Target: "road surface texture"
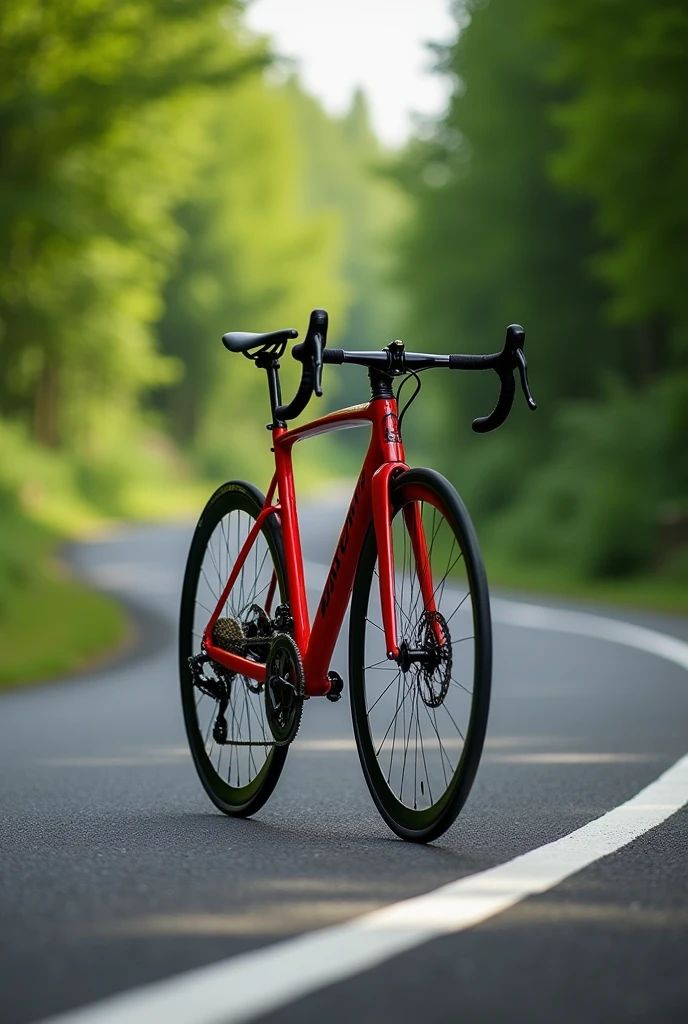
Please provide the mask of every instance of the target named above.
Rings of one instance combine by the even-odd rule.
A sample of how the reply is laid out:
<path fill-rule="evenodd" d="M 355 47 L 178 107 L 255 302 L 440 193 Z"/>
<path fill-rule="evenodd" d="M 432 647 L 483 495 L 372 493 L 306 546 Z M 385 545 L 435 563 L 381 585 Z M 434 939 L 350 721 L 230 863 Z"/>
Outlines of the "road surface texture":
<path fill-rule="evenodd" d="M 274 796 L 254 820 L 232 820 L 215 811 L 200 786 L 187 752 L 178 694 L 175 642 L 180 586 L 191 530 L 189 526 L 130 528 L 73 550 L 79 572 L 130 603 L 147 639 L 114 665 L 48 686 L 7 693 L 0 700 L 0 1022 L 11 1024 L 40 1020 L 93 1004 L 82 1020 L 101 1020 L 102 1000 L 125 991 L 160 992 L 150 984 L 180 975 L 183 992 L 187 972 L 281 943 L 360 916 L 475 875 L 570 834 L 624 804 L 668 770 L 688 752 L 688 665 L 633 646 L 634 630 L 627 630 L 628 643 L 551 622 L 533 630 L 519 621 L 517 604 L 495 602 L 495 665 L 492 711 L 485 753 L 471 797 L 457 823 L 441 840 L 427 847 L 405 844 L 388 832 L 369 797 L 354 748 L 348 701 L 307 703 L 300 733 Z M 277 967 L 259 959 L 251 986 L 278 991 L 257 1017 L 275 1024 L 323 1019 L 329 1023 L 394 1021 L 661 1022 L 688 1020 L 688 815 L 680 779 L 666 808 L 651 789 L 646 802 L 661 824 L 641 827 L 610 856 L 592 854 L 582 871 L 569 864 L 561 878 L 499 912 L 483 913 L 472 927 L 447 928 L 366 970 L 362 967 L 318 981 L 318 942 L 302 964 L 317 980 L 289 995 L 289 960 Z M 304 510 L 303 533 L 314 602 L 342 519 L 341 502 Z M 137 1016 L 114 1000 L 108 1022 L 252 1019 L 231 1011 L 233 984 L 226 982 L 227 1017 L 204 1012 L 204 973 L 189 1012 L 175 989 L 171 1012 L 147 1003 Z M 688 620 L 589 608 L 585 609 L 677 638 L 676 651 L 688 653 Z M 332 665 L 346 678 L 346 639 L 343 634 Z M 547 603 L 570 615 L 573 606 Z"/>

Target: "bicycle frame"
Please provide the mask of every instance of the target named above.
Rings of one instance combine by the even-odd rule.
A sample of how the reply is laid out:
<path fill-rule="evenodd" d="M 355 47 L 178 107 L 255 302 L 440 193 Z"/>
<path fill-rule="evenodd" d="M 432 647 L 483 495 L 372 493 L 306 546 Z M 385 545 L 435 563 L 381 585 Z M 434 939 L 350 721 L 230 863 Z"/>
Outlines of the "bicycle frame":
<path fill-rule="evenodd" d="M 289 603 L 294 626 L 294 637 L 303 659 L 306 696 L 324 696 L 330 691 L 329 666 L 350 598 L 360 554 L 371 522 L 374 526 L 378 551 L 381 608 L 388 658 L 399 657 L 395 606 L 390 487 L 393 477 L 407 468 L 399 427 L 397 403 L 395 397 L 374 397 L 369 403 L 340 410 L 292 429 L 277 425 L 272 432 L 276 468 L 264 504 L 237 557 L 228 580 L 204 632 L 204 647 L 209 657 L 230 670 L 261 682 L 265 680 L 265 665 L 216 647 L 212 642 L 213 629 L 227 597 L 268 515 L 278 515 L 283 533 Z M 295 443 L 326 432 L 372 425 L 369 447 L 352 496 L 312 625 L 309 616 L 291 453 Z M 403 512 L 426 608 L 434 611 L 434 596 L 427 547 L 417 502 L 405 507 Z M 268 615 L 277 585 L 274 572 L 266 600 Z"/>

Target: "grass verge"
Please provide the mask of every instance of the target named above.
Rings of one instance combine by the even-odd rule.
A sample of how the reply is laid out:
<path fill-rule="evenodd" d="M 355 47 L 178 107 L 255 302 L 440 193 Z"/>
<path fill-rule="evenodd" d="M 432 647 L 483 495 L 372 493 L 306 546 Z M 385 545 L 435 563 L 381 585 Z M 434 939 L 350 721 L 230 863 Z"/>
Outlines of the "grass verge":
<path fill-rule="evenodd" d="M 87 666 L 125 641 L 128 627 L 126 615 L 117 602 L 88 588 L 71 577 L 55 556 L 59 535 L 28 518 L 12 502 L 4 501 L 0 510 L 0 688 L 17 686 L 71 673 Z"/>
<path fill-rule="evenodd" d="M 485 562 L 491 587 L 503 587 L 538 594 L 590 602 L 596 602 L 638 609 L 686 615 L 688 611 L 688 586 L 683 582 L 657 576 L 631 577 L 627 579 L 581 580 L 551 568 L 540 566 L 530 568 L 508 564 L 486 552 Z"/>

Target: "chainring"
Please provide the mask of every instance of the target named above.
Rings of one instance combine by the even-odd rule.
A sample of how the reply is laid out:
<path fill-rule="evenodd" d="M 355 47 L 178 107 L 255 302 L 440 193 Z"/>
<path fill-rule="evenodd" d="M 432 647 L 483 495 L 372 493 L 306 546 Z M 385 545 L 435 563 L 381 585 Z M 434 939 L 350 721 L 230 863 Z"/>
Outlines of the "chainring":
<path fill-rule="evenodd" d="M 447 622 L 439 612 L 425 611 L 418 624 L 416 638 L 417 645 L 431 656 L 430 660 L 420 665 L 417 679 L 420 697 L 428 707 L 437 708 L 442 704 L 449 689 L 453 659 L 450 631 Z"/>
<path fill-rule="evenodd" d="M 273 637 L 266 663 L 265 704 L 267 721 L 276 744 L 280 746 L 291 743 L 298 731 L 302 715 L 304 698 L 304 673 L 301 657 L 295 641 L 287 634 L 280 633 Z"/>

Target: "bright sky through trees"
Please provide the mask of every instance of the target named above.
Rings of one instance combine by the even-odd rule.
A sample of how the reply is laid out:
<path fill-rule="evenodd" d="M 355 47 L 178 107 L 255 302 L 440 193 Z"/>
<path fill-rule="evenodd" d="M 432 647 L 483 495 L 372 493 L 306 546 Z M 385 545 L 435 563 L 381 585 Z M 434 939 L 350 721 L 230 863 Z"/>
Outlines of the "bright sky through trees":
<path fill-rule="evenodd" d="M 426 42 L 449 42 L 455 34 L 455 23 L 450 14 L 450 0 L 253 0 L 246 14 L 251 29 L 271 36 L 279 53 L 298 60 L 303 83 L 332 113 L 341 113 L 347 108 L 355 87 L 362 86 L 369 99 L 374 125 L 383 141 L 389 145 L 404 143 L 412 125 L 412 113 L 435 115 L 443 111 L 448 97 L 449 82 L 441 76 L 430 74 L 433 58 L 426 48 Z"/>

